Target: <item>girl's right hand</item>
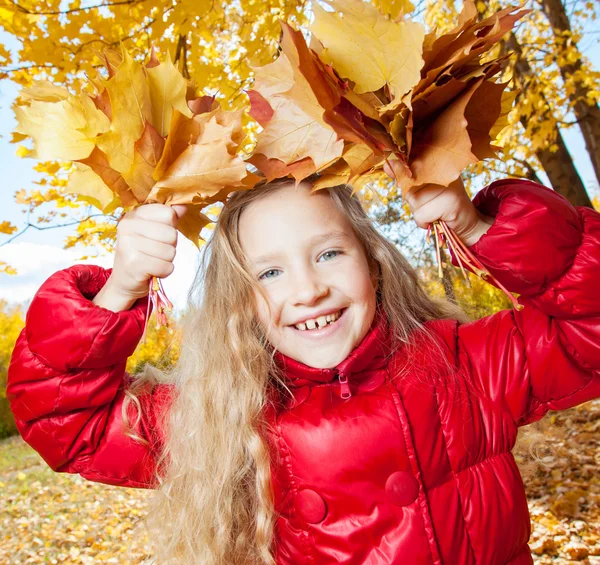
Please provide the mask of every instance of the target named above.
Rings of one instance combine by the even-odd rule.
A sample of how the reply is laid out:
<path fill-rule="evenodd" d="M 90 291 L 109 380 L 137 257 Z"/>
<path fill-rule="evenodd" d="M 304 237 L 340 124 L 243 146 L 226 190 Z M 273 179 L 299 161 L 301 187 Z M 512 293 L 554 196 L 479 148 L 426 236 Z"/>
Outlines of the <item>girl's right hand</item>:
<path fill-rule="evenodd" d="M 177 235 L 176 225 L 180 217 L 185 214 L 187 207 L 183 205 L 146 204 L 138 207 L 126 214 L 118 224 L 113 270 L 105 285 L 92 301 L 96 304 L 114 311 L 128 310 L 137 299 L 144 297 L 149 293 L 149 280 L 153 277 L 166 278 L 174 271 L 173 261 L 176 253 Z"/>

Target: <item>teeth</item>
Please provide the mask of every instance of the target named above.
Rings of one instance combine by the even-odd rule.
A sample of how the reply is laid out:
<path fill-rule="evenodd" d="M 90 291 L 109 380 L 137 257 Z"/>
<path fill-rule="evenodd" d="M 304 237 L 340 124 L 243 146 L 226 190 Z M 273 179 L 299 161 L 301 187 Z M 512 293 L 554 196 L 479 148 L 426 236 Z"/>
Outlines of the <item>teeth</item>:
<path fill-rule="evenodd" d="M 303 331 L 309 329 L 307 330 L 312 330 L 318 327 L 320 329 L 331 323 L 335 322 L 341 315 L 341 311 L 324 316 L 320 316 L 319 318 L 315 319 L 311 319 L 299 324 L 294 325 L 296 328 Z"/>

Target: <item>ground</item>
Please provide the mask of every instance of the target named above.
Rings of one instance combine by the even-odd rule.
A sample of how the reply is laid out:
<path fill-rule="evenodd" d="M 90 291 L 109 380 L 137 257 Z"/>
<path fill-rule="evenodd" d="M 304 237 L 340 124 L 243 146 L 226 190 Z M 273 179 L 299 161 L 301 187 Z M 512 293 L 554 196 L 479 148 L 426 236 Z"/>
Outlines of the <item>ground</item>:
<path fill-rule="evenodd" d="M 0 442 L 0 563 L 9 565 L 44 564 L 84 565 L 101 563 L 125 565 L 149 563 L 152 550 L 143 525 L 149 491 L 113 487 L 89 482 L 76 475 L 54 473 L 19 436 Z M 535 563 L 540 565 L 569 564 L 600 565 L 600 406 L 600 399 L 567 411 L 554 413 L 546 417 L 543 431 L 531 429 L 521 441 L 516 455 L 524 476 L 532 519 L 531 548 Z M 531 459 L 530 452 L 535 453 L 537 459 Z"/>

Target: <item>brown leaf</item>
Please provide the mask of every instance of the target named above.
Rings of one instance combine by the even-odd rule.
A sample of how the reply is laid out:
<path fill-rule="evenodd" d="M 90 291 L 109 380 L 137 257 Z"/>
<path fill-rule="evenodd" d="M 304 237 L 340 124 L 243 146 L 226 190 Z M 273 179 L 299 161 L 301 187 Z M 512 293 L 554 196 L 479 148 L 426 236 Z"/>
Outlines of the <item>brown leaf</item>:
<path fill-rule="evenodd" d="M 124 206 L 132 206 L 139 203 L 120 173 L 111 168 L 108 162 L 106 155 L 96 146 L 89 157 L 79 161 L 83 164 L 91 168 L 113 192 L 119 196 Z"/>
<path fill-rule="evenodd" d="M 157 165 L 154 175 L 155 180 L 160 180 L 172 164 L 190 144 L 195 143 L 203 128 L 203 123 L 206 119 L 203 114 L 189 118 L 185 116 L 176 110 L 173 110 L 173 114 L 162 157 Z"/>
<path fill-rule="evenodd" d="M 434 184 L 446 186 L 458 178 L 464 167 L 478 161 L 477 157 L 471 150 L 471 141 L 467 128 L 469 124 L 465 116 L 466 107 L 483 80 L 474 84 L 441 113 L 439 117 L 424 131 L 414 136 L 410 165 L 414 178 L 403 177 L 399 182 L 404 196 L 409 189 L 425 184 Z"/>
<path fill-rule="evenodd" d="M 165 144 L 165 140 L 149 122 L 147 122 L 141 138 L 135 142 L 134 149 L 134 161 L 132 167 L 128 172 L 123 174 L 123 177 L 131 189 L 134 195 L 139 202 L 144 202 L 155 183 L 153 176 L 154 171 L 161 158 Z"/>
<path fill-rule="evenodd" d="M 298 182 L 306 178 L 317 171 L 310 156 L 288 165 L 277 159 L 270 159 L 258 153 L 251 156 L 247 161 L 254 165 L 269 181 L 288 176 L 292 176 Z"/>
<path fill-rule="evenodd" d="M 483 81 L 470 100 L 465 111 L 465 117 L 468 122 L 467 130 L 471 139 L 472 147 L 471 151 L 481 160 L 487 158 L 492 158 L 496 157 L 495 148 L 489 144 L 494 140 L 495 136 L 491 137 L 490 131 L 499 118 L 502 110 L 502 99 L 503 93 L 508 83 L 496 83 L 489 81 Z"/>
<path fill-rule="evenodd" d="M 188 146 L 174 161 L 159 182 L 155 185 L 149 198 L 159 202 L 175 204 L 192 202 L 194 198 L 205 199 L 216 194 L 225 188 L 232 190 L 252 188 L 261 178 L 246 171 L 246 163 L 230 150 L 232 141 L 230 135 L 237 128 L 233 122 L 219 124 L 220 116 L 214 113 L 206 124 L 202 124 L 202 130 L 194 144 Z M 196 120 L 202 116 L 195 116 L 192 120 Z"/>
<path fill-rule="evenodd" d="M 193 99 L 189 99 L 187 103 L 189 108 L 194 115 L 206 113 L 214 110 L 219 107 L 217 102 L 214 96 L 203 96 Z"/>
<path fill-rule="evenodd" d="M 256 90 L 251 90 L 247 92 L 251 104 L 249 113 L 253 119 L 255 119 L 263 128 L 273 118 L 274 110 L 265 98 Z"/>
<path fill-rule="evenodd" d="M 188 204 L 186 213 L 177 221 L 177 228 L 182 234 L 199 248 L 199 243 L 201 230 L 212 221 L 208 216 L 204 215 L 201 211 L 206 204 L 203 203 L 199 204 Z"/>

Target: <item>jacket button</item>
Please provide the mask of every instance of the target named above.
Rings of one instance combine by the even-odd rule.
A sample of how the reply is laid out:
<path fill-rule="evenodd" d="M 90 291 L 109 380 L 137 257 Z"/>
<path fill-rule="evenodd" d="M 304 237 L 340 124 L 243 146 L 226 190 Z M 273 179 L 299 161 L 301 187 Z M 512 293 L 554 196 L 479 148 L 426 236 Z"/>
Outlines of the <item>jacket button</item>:
<path fill-rule="evenodd" d="M 400 506 L 408 506 L 416 500 L 419 490 L 419 484 L 416 478 L 408 471 L 399 471 L 390 475 L 386 481 L 385 490 L 388 499 L 394 504 Z"/>
<path fill-rule="evenodd" d="M 295 499 L 295 506 L 299 515 L 305 522 L 315 524 L 321 522 L 325 517 L 327 513 L 327 507 L 323 498 L 316 491 L 309 489 L 303 489 L 296 494 Z"/>

